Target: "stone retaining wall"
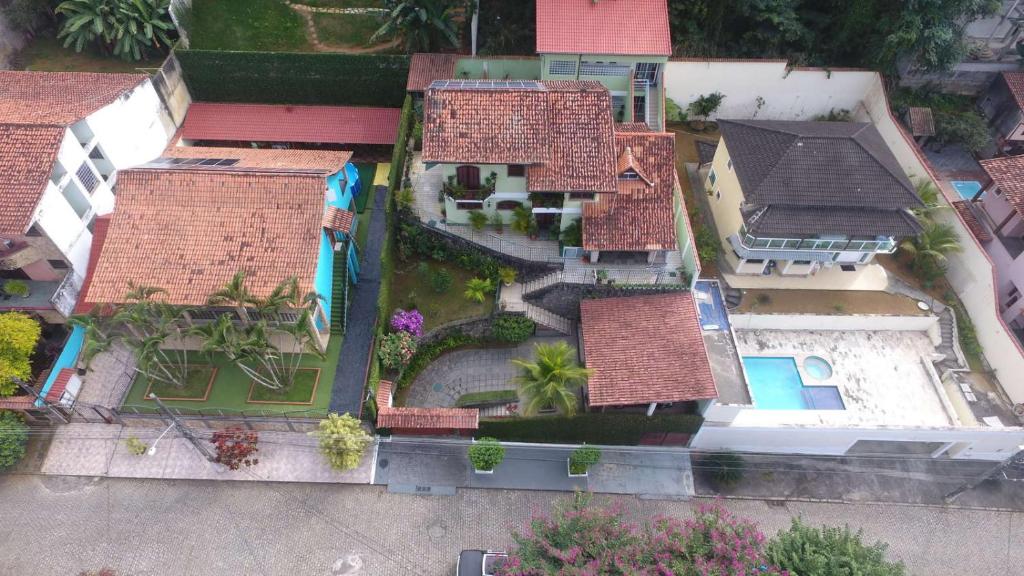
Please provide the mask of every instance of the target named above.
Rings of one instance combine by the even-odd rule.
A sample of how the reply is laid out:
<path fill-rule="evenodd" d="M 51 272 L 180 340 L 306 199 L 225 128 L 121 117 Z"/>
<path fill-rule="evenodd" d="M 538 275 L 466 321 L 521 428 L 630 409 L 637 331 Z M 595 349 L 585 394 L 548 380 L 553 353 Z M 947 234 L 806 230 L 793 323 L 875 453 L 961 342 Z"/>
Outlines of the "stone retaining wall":
<path fill-rule="evenodd" d="M 680 288 L 661 285 L 653 285 L 649 288 L 632 287 L 628 288 L 612 285 L 600 285 L 557 283 L 524 297 L 525 301 L 563 317 L 576 321 L 580 320 L 580 300 L 587 299 L 634 296 L 678 292 Z"/>

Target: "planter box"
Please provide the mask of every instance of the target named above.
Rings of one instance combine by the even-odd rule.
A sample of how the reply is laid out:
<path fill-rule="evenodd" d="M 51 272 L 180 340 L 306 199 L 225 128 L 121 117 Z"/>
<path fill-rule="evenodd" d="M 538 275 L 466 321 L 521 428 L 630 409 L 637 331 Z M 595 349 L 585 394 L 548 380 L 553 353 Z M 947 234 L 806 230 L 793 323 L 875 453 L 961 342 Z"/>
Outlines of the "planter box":
<path fill-rule="evenodd" d="M 567 469 L 568 477 L 573 478 L 584 477 L 588 477 L 588 470 L 587 470 L 580 474 L 576 474 L 572 473 L 571 468 L 571 463 L 569 459 L 567 459 Z"/>
<path fill-rule="evenodd" d="M 490 475 L 494 473 L 494 470 L 480 470 L 474 469 L 474 473 L 477 474 L 486 475 Z"/>

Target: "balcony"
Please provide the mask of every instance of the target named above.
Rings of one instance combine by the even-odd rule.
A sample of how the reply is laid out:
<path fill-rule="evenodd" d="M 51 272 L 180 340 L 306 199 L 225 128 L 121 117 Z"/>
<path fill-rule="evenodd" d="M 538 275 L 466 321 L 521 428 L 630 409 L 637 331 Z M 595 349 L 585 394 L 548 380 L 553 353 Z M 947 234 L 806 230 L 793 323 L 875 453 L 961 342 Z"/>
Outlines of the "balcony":
<path fill-rule="evenodd" d="M 8 295 L 0 290 L 0 311 L 11 311 L 22 310 L 26 311 L 54 309 L 53 299 L 63 283 L 59 281 L 40 281 L 24 280 L 29 287 L 29 293 L 26 297 Z"/>
<path fill-rule="evenodd" d="M 807 238 L 758 238 L 748 234 L 742 228 L 736 236 L 736 242 L 744 248 L 750 250 L 776 250 L 818 252 L 854 252 L 893 253 L 897 247 L 897 243 L 891 238 L 883 240 L 834 240 Z"/>

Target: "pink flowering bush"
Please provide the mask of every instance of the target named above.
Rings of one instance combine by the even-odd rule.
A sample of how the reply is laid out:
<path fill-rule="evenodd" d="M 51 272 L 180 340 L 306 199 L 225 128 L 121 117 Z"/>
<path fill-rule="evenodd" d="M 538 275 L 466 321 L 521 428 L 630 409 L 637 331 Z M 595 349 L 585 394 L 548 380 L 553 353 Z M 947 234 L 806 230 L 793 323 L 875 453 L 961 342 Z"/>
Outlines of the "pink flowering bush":
<path fill-rule="evenodd" d="M 399 309 L 393 313 L 390 322 L 390 326 L 394 332 L 405 332 L 415 337 L 422 337 L 422 330 L 424 319 L 421 313 L 417 309 L 412 309 L 407 311 Z"/>
<path fill-rule="evenodd" d="M 626 521 L 620 507 L 589 508 L 589 496 L 578 494 L 570 503 L 557 506 L 553 516 L 533 519 L 527 532 L 515 536 L 517 546 L 500 572 L 504 576 L 780 576 L 787 575 L 765 561 L 765 538 L 751 522 L 734 518 L 720 506 L 702 506 L 695 517 L 687 520 L 659 517 L 651 524 L 642 526 Z"/>

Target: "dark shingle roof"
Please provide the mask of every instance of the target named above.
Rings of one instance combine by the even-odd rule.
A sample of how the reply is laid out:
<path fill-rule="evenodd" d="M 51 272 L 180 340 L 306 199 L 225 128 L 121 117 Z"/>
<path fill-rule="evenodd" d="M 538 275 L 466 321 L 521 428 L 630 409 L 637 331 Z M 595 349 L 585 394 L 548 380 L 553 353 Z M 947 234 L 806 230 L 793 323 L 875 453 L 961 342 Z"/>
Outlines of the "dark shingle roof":
<path fill-rule="evenodd" d="M 854 208 L 770 206 L 754 210 L 745 217 L 748 232 L 754 235 L 767 236 L 801 236 L 812 231 L 826 231 L 830 233 L 861 237 L 868 236 L 888 236 L 900 238 L 917 234 L 921 229 L 920 225 L 907 210 L 883 210 L 855 207 Z"/>
<path fill-rule="evenodd" d="M 758 205 L 783 204 L 797 206 L 836 207 L 858 207 L 893 210 L 921 205 L 910 181 L 876 129 L 870 123 L 783 121 L 722 120 L 720 126 L 747 203 Z"/>

